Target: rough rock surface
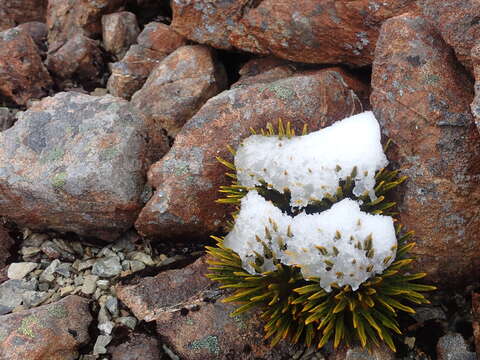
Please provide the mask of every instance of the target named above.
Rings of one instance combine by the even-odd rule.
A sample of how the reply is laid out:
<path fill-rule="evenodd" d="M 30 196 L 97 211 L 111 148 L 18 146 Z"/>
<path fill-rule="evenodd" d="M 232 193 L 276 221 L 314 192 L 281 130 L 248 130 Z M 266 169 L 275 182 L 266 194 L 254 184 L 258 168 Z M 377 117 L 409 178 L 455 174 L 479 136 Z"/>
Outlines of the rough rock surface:
<path fill-rule="evenodd" d="M 17 24 L 34 21 L 45 22 L 46 18 L 46 13 L 48 0 L 2 0 L 2 3 L 0 4 L 0 8 L 5 10 L 6 13 L 11 17 L 13 21 Z"/>
<path fill-rule="evenodd" d="M 47 89 L 51 86 L 52 82 L 49 74 L 43 65 L 37 47 L 31 37 L 23 30 L 17 28 L 13 28 L 0 33 L 0 95 L 2 95 L 19 105 L 25 105 L 29 99 L 36 98 L 40 98 L 46 95 Z"/>
<path fill-rule="evenodd" d="M 442 336 L 439 340 L 437 344 L 437 360 L 476 360 L 477 358 L 475 352 L 469 351 L 468 346 L 466 342 L 460 333 L 449 333 L 449 334 Z"/>
<path fill-rule="evenodd" d="M 392 139 L 397 146 L 397 161 L 403 174 L 409 176 L 400 196 L 400 221 L 407 229 L 415 231 L 417 245 L 411 252 L 417 256 L 417 270 L 428 272 L 431 280 L 451 285 L 464 278 L 476 279 L 480 268 L 480 238 L 478 234 L 480 223 L 480 137 L 468 107 L 472 99 L 471 82 L 462 68 L 458 66 L 450 49 L 422 17 L 411 15 L 405 15 L 387 21 L 382 27 L 375 58 L 372 83 L 373 91 L 371 99 L 374 112 L 383 127 L 384 133 Z"/>
<path fill-rule="evenodd" d="M 6 261 L 10 256 L 10 248 L 14 245 L 14 241 L 3 227 L 0 226 L 0 269 L 4 267 L 6 265 Z"/>
<path fill-rule="evenodd" d="M 15 23 L 13 19 L 10 15 L 6 10 L 5 8 L 0 5 L 0 31 L 2 31 L 15 27 Z"/>
<path fill-rule="evenodd" d="M 90 37 L 100 35 L 102 31 L 101 19 L 103 15 L 114 12 L 119 9 L 125 4 L 125 0 L 49 0 L 47 12 L 47 25 L 49 29 L 48 41 L 51 44 L 58 42 L 62 42 L 72 37 L 76 34 L 80 33 Z"/>
<path fill-rule="evenodd" d="M 346 347 L 336 350 L 333 354 L 328 357 L 328 360 L 395 360 L 395 354 L 385 345 L 379 347 L 374 347 L 371 352 L 359 346 L 354 346 L 347 348 Z"/>
<path fill-rule="evenodd" d="M 0 107 L 0 132 L 6 130 L 12 126 L 14 124 L 15 120 L 15 113 L 8 108 L 4 107 Z"/>
<path fill-rule="evenodd" d="M 143 209 L 136 223 L 137 230 L 144 235 L 151 236 L 174 237 L 180 235 L 202 236 L 220 230 L 226 219 L 229 209 L 224 205 L 214 203 L 218 196 L 218 186 L 227 184 L 226 168 L 215 160 L 216 156 L 231 159 L 226 145 L 236 147 L 242 139 L 250 134 L 249 128 L 263 128 L 269 122 L 275 122 L 281 117 L 284 122 L 290 121 L 299 132 L 305 123 L 312 129 L 318 129 L 334 121 L 344 118 L 362 110 L 358 99 L 344 79 L 349 76 L 338 69 L 326 69 L 301 74 L 269 83 L 242 87 L 224 92 L 209 100 L 185 125 L 176 138 L 173 147 L 163 159 L 152 166 L 148 174 L 150 184 L 157 189 L 156 193 Z"/>
<path fill-rule="evenodd" d="M 477 354 L 477 358 L 480 351 L 480 293 L 473 293 L 472 296 L 472 303 L 473 325 L 473 333 L 475 345 L 475 347 Z"/>
<path fill-rule="evenodd" d="M 29 310 L 7 315 L 0 316 L 0 358 L 11 360 L 73 360 L 78 358 L 77 348 L 89 341 L 88 328 L 92 319 L 87 300 L 77 296 L 69 296 L 61 301 Z"/>
<path fill-rule="evenodd" d="M 131 103 L 151 121 L 159 127 L 159 131 L 164 128 L 170 136 L 174 137 L 180 130 L 187 120 L 191 118 L 209 98 L 213 97 L 226 88 L 227 84 L 227 77 L 224 67 L 216 60 L 212 49 L 202 45 L 182 46 L 164 59 L 150 74 L 143 87 L 133 95 Z"/>
<path fill-rule="evenodd" d="M 141 116 L 126 101 L 110 96 L 96 97 L 73 92 L 68 92 L 44 99 L 20 115 L 14 127 L 0 133 L 0 190 L 2 197 L 0 204 L 0 214 L 9 217 L 19 225 L 35 229 L 53 229 L 63 232 L 71 231 L 78 234 L 111 240 L 131 226 L 142 204 L 141 197 L 144 184 L 144 173 L 146 165 L 146 126 Z"/>
<path fill-rule="evenodd" d="M 38 48 L 43 51 L 46 50 L 46 42 L 48 33 L 48 29 L 45 23 L 36 21 L 24 23 L 16 27 L 22 30 L 29 34 L 34 41 Z"/>
<path fill-rule="evenodd" d="M 155 22 L 146 25 L 144 29 L 137 38 L 138 45 L 132 45 L 121 61 L 111 64 L 111 69 L 112 73 L 108 81 L 107 87 L 110 93 L 123 98 L 128 99 L 138 90 L 142 87 L 151 72 L 165 57 L 178 48 L 186 44 L 186 40 L 175 32 L 167 25 Z"/>
<path fill-rule="evenodd" d="M 455 51 L 457 57 L 462 63 L 466 67 L 471 71 L 472 67 L 470 56 L 470 51 L 480 37 L 480 3 L 475 0 L 444 0 L 440 1 L 434 0 L 421 0 L 419 4 L 423 11 L 423 15 L 432 23 L 441 34 L 446 43 L 450 45 Z"/>
<path fill-rule="evenodd" d="M 50 72 L 59 79 L 61 89 L 62 87 L 62 81 L 74 79 L 89 89 L 93 88 L 99 84 L 99 79 L 104 65 L 101 51 L 98 42 L 87 37 L 81 34 L 77 34 L 71 38 L 62 46 L 56 50 L 50 52 L 46 61 L 46 65 Z"/>
<path fill-rule="evenodd" d="M 285 0 L 267 0 L 254 2 L 247 0 L 228 2 L 201 0 L 186 1 L 176 0 L 172 2 L 173 12 L 172 27 L 181 34 L 194 41 L 225 49 L 238 48 L 247 51 L 262 54 L 271 54 L 294 61 L 310 63 L 348 63 L 358 65 L 364 65 L 372 62 L 379 27 L 384 20 L 416 8 L 415 1 L 410 0 L 394 1 L 322 1 L 302 0 L 294 2 Z"/>
<path fill-rule="evenodd" d="M 156 338 L 143 334 L 133 333 L 129 335 L 129 340 L 122 344 L 109 347 L 109 352 L 112 356 L 112 360 L 157 360 L 162 358 L 159 349 L 159 343 Z"/>
<path fill-rule="evenodd" d="M 291 76 L 294 74 L 297 69 L 297 65 L 286 60 L 268 56 L 270 57 L 255 58 L 247 62 L 240 68 L 239 73 L 240 77 L 238 81 L 233 84 L 232 88 L 249 85 L 263 83 L 267 83 Z"/>
<path fill-rule="evenodd" d="M 474 116 L 477 127 L 480 132 L 480 41 L 471 49 L 471 58 L 475 80 L 474 91 L 475 89 L 475 96 L 471 105 L 471 111 Z"/>
<path fill-rule="evenodd" d="M 135 14 L 125 11 L 102 16 L 102 38 L 106 50 L 113 54 L 119 59 L 123 57 L 130 46 L 130 45 L 134 43 L 140 31 Z"/>

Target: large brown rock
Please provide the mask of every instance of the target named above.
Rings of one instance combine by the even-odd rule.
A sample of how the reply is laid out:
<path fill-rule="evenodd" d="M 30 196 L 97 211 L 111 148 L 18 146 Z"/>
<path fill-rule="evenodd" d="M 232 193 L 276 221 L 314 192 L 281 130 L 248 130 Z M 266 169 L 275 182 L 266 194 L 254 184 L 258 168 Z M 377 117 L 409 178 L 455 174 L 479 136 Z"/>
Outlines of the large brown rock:
<path fill-rule="evenodd" d="M 120 59 L 124 56 L 130 45 L 135 42 L 140 31 L 135 14 L 126 11 L 110 14 L 102 16 L 102 27 L 103 41 L 105 49 Z"/>
<path fill-rule="evenodd" d="M 64 81 L 73 82 L 77 82 L 89 90 L 93 89 L 100 84 L 100 76 L 103 70 L 104 65 L 103 58 L 98 42 L 87 37 L 79 33 L 68 40 L 64 45 L 57 49 L 50 52 L 46 61 L 46 65 L 50 72 L 57 78 L 59 87 L 64 88 Z"/>
<path fill-rule="evenodd" d="M 236 147 L 242 139 L 249 135 L 251 126 L 256 129 L 265 127 L 268 122 L 276 122 L 280 117 L 285 122 L 290 121 L 299 132 L 306 123 L 313 129 L 318 129 L 334 121 L 344 118 L 362 110 L 358 98 L 347 84 L 348 75 L 340 70 L 335 68 L 304 73 L 272 82 L 236 88 L 222 93 L 211 99 L 187 122 L 176 138 L 173 146 L 170 151 L 163 159 L 152 166 L 148 173 L 149 183 L 158 190 L 143 209 L 136 223 L 136 227 L 143 235 L 170 238 L 185 235 L 200 237 L 222 229 L 230 209 L 226 206 L 214 202 L 219 197 L 218 186 L 227 184 L 226 168 L 215 159 L 216 155 L 231 160 L 227 145 Z"/>
<path fill-rule="evenodd" d="M 405 15 L 389 20 L 383 25 L 377 48 L 373 71 L 371 103 L 376 116 L 382 125 L 384 133 L 396 143 L 397 161 L 403 174 L 409 177 L 400 196 L 400 221 L 407 229 L 415 231 L 417 245 L 412 251 L 418 257 L 417 268 L 430 274 L 430 279 L 436 282 L 453 285 L 462 280 L 475 281 L 480 271 L 480 234 L 480 138 L 469 109 L 472 98 L 472 85 L 465 71 L 458 65 L 450 49 L 437 32 L 421 16 Z"/>
<path fill-rule="evenodd" d="M 92 319 L 87 300 L 77 296 L 69 296 L 57 302 L 36 308 L 7 315 L 0 316 L 0 358 L 7 360 L 73 360 L 78 358 L 78 346 L 85 345 L 89 340 L 88 328 Z"/>
<path fill-rule="evenodd" d="M 475 43 L 480 37 L 480 3 L 475 0 L 420 0 L 419 4 L 423 11 L 423 16 L 429 20 L 441 34 L 446 43 L 450 45 L 455 51 L 457 58 L 472 72 L 472 65 L 470 57 L 470 52 Z"/>
<path fill-rule="evenodd" d="M 46 95 L 48 88 L 52 85 L 52 81 L 48 72 L 43 65 L 37 47 L 32 39 L 25 31 L 18 28 L 13 28 L 0 33 L 0 95 L 2 95 L 19 105 L 25 105 L 28 100 L 42 97 Z"/>
<path fill-rule="evenodd" d="M 0 9 L 4 9 L 11 18 L 17 24 L 34 21 L 45 22 L 46 18 L 47 4 L 49 0 L 2 0 L 2 2 L 0 5 Z"/>
<path fill-rule="evenodd" d="M 255 1 L 245 0 L 228 2 L 204 0 L 183 1 L 177 0 L 172 2 L 173 12 L 172 28 L 192 40 L 223 49 L 236 48 L 260 54 L 270 54 L 294 61 L 310 63 L 347 63 L 357 65 L 366 65 L 372 62 L 379 27 L 384 20 L 416 8 L 415 1 L 411 0 L 398 1 L 394 0 L 375 2 L 363 0 L 354 2 L 345 0 L 337 1 L 329 0 L 320 2 L 312 0 L 289 1 L 285 0 L 273 0 Z"/>
<path fill-rule="evenodd" d="M 13 245 L 14 245 L 14 241 L 3 227 L 0 226 L 0 269 L 2 269 L 6 264 L 7 259 L 11 256 L 10 250 Z"/>
<path fill-rule="evenodd" d="M 145 173 L 147 166 L 147 125 L 143 118 L 127 101 L 107 95 L 102 97 L 89 96 L 75 92 L 64 92 L 42 100 L 20 115 L 13 127 L 0 133 L 0 215 L 8 217 L 19 225 L 38 230 L 52 229 L 62 232 L 72 232 L 82 235 L 112 240 L 132 226 L 143 204 L 142 195 L 145 183 Z"/>
<path fill-rule="evenodd" d="M 167 25 L 155 22 L 151 22 L 145 26 L 144 30 L 140 34 L 137 39 L 138 45 L 132 45 L 121 61 L 111 64 L 111 69 L 112 73 L 108 81 L 107 86 L 110 93 L 114 95 L 128 100 L 137 91 L 142 87 L 151 72 L 165 57 L 178 48 L 186 44 L 186 40 L 175 32 Z"/>
<path fill-rule="evenodd" d="M 108 347 L 108 352 L 111 356 L 111 360 L 158 360 L 162 358 L 162 356 L 159 349 L 160 347 L 159 341 L 155 338 L 144 334 L 132 333 L 126 342 L 118 345 L 112 345 Z"/>
<path fill-rule="evenodd" d="M 158 125 L 159 131 L 163 129 L 167 131 L 168 135 L 174 137 L 190 117 L 195 114 L 208 99 L 216 95 L 227 87 L 227 77 L 223 65 L 216 60 L 215 55 L 211 48 L 201 45 L 193 45 L 179 48 L 162 61 L 150 74 L 147 80 L 141 89 L 132 96 L 131 103 L 151 121 Z"/>
<path fill-rule="evenodd" d="M 125 4 L 126 0 L 49 0 L 47 14 L 47 25 L 49 29 L 48 42 L 52 44 L 59 42 L 63 42 L 79 33 L 89 37 L 99 36 L 102 32 L 101 19 L 103 15 L 108 14 L 120 9 Z"/>
<path fill-rule="evenodd" d="M 0 31 L 2 31 L 15 27 L 15 23 L 13 19 L 4 7 L 0 6 Z"/>

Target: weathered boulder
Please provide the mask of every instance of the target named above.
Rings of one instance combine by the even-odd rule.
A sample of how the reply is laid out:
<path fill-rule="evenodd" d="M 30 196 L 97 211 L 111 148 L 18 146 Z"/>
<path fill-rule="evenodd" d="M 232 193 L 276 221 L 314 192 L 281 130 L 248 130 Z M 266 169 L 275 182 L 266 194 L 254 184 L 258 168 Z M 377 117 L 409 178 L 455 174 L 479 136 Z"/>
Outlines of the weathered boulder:
<path fill-rule="evenodd" d="M 87 300 L 77 296 L 69 296 L 57 302 L 36 308 L 7 315 L 0 316 L 0 358 L 11 360 L 73 360 L 78 358 L 78 347 L 85 344 L 89 341 L 88 328 L 92 319 Z"/>
<path fill-rule="evenodd" d="M 132 45 L 121 61 L 111 64 L 111 75 L 108 81 L 107 87 L 110 93 L 116 96 L 128 99 L 138 90 L 142 87 L 152 70 L 169 54 L 178 48 L 186 44 L 186 40 L 175 32 L 167 25 L 155 22 L 146 25 L 144 29 L 137 38 L 138 45 Z"/>
<path fill-rule="evenodd" d="M 126 11 L 110 14 L 102 16 L 102 27 L 103 41 L 105 49 L 117 57 L 117 59 L 121 59 L 125 54 L 129 47 L 135 42 L 140 31 L 135 14 Z"/>
<path fill-rule="evenodd" d="M 453 285 L 462 280 L 474 281 L 478 276 L 480 269 L 480 237 L 478 231 L 480 224 L 480 138 L 469 109 L 472 98 L 472 85 L 467 74 L 457 63 L 449 47 L 435 30 L 420 16 L 407 14 L 389 20 L 383 25 L 377 47 L 373 70 L 371 103 L 376 116 L 383 128 L 384 133 L 391 138 L 396 145 L 396 160 L 402 173 L 409 177 L 401 192 L 399 205 L 400 221 L 407 229 L 415 231 L 417 245 L 412 252 L 418 258 L 416 269 L 428 272 L 432 281 Z"/>
<path fill-rule="evenodd" d="M 0 9 L 4 9 L 5 11 L 12 19 L 16 24 L 20 24 L 33 21 L 45 22 L 46 18 L 47 4 L 49 0 L 2 0 L 2 2 L 0 5 Z"/>
<path fill-rule="evenodd" d="M 111 360 L 157 360 L 163 358 L 159 350 L 159 341 L 154 337 L 139 333 L 130 333 L 127 341 L 118 345 L 112 345 L 108 347 L 108 352 L 111 356 Z"/>
<path fill-rule="evenodd" d="M 19 115 L 18 120 L 12 128 L 0 133 L 0 191 L 2 195 L 0 202 L 0 214 L 10 218 L 19 225 L 34 229 L 49 229 L 112 240 L 132 225 L 142 205 L 141 195 L 144 187 L 144 179 L 147 162 L 147 143 L 146 138 L 147 126 L 143 119 L 128 102 L 111 96 L 97 97 L 68 91 L 44 99 Z"/>
<path fill-rule="evenodd" d="M 150 74 L 143 87 L 133 95 L 131 102 L 137 109 L 158 126 L 159 130 L 165 129 L 169 136 L 175 136 L 190 117 L 195 114 L 208 99 L 216 95 L 227 87 L 227 77 L 224 67 L 216 60 L 212 49 L 202 45 L 182 46 L 164 59 Z"/>
<path fill-rule="evenodd" d="M 345 80 L 349 75 L 335 68 L 303 73 L 273 82 L 241 87 L 224 92 L 212 98 L 189 120 L 178 134 L 170 151 L 163 159 L 152 166 L 148 174 L 150 184 L 157 189 L 154 195 L 143 209 L 136 223 L 137 230 L 144 235 L 153 236 L 160 235 L 164 238 L 186 235 L 200 237 L 222 229 L 230 209 L 225 205 L 216 203 L 219 186 L 227 184 L 226 168 L 215 159 L 216 155 L 231 160 L 227 145 L 236 147 L 242 139 L 249 135 L 251 127 L 258 129 L 265 127 L 268 122 L 276 122 L 280 117 L 285 122 L 290 121 L 299 132 L 305 123 L 312 129 L 318 129 L 332 122 L 346 117 L 362 110 L 360 102 Z"/>
<path fill-rule="evenodd" d="M 7 259 L 11 256 L 10 251 L 11 247 L 14 245 L 14 241 L 3 227 L 0 226 L 0 269 L 2 269 L 6 264 Z"/>
<path fill-rule="evenodd" d="M 2 95 L 19 105 L 25 105 L 28 100 L 45 96 L 49 87 L 53 84 L 48 72 L 43 65 L 37 47 L 31 37 L 25 31 L 18 28 L 13 28 L 0 33 L 0 95 Z"/>
<path fill-rule="evenodd" d="M 46 65 L 49 70 L 58 80 L 58 84 L 60 88 L 64 88 L 62 83 L 67 80 L 68 82 L 72 81 L 77 82 L 88 89 L 92 89 L 99 85 L 100 78 L 104 65 L 102 54 L 98 42 L 87 37 L 79 33 L 70 38 L 64 45 L 57 49 L 52 49 L 49 54 L 46 61 Z"/>
<path fill-rule="evenodd" d="M 270 54 L 294 61 L 310 63 L 347 63 L 357 65 L 366 65 L 372 62 L 379 27 L 384 20 L 416 8 L 415 1 L 411 0 L 395 1 L 334 1 L 330 0 L 321 2 L 309 0 L 292 1 L 278 0 L 251 1 L 247 0 L 225 2 L 202 0 L 185 1 L 177 0 L 172 2 L 173 14 L 172 27 L 181 34 L 192 40 L 223 49 L 231 49 L 235 48 L 259 54 Z"/>
<path fill-rule="evenodd" d="M 298 64 L 292 63 L 286 60 L 269 56 L 267 57 L 255 58 L 248 61 L 240 68 L 239 73 L 240 77 L 237 82 L 234 83 L 231 88 L 248 85 L 263 83 L 267 83 L 291 76 L 297 71 Z"/>
<path fill-rule="evenodd" d="M 47 12 L 47 25 L 49 29 L 48 41 L 51 44 L 59 42 L 63 42 L 77 34 L 82 34 L 89 37 L 101 35 L 102 30 L 101 19 L 103 15 L 117 11 L 125 4 L 125 0 L 49 0 Z"/>
<path fill-rule="evenodd" d="M 420 0 L 419 5 L 422 9 L 423 15 L 428 21 L 432 23 L 439 32 L 447 44 L 454 48 L 457 57 L 468 70 L 472 71 L 472 65 L 470 57 L 470 51 L 480 37 L 480 3 L 475 0 L 444 0 L 440 1 L 434 0 Z"/>

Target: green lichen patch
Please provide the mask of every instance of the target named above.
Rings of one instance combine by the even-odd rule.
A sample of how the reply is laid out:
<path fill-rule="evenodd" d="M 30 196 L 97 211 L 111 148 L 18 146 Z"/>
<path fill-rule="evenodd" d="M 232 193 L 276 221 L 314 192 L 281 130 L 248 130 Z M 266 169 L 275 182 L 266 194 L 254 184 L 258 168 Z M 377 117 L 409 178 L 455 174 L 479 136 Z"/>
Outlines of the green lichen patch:
<path fill-rule="evenodd" d="M 22 319 L 20 327 L 18 328 L 18 332 L 25 336 L 32 338 L 35 338 L 34 329 L 35 325 L 39 324 L 39 319 L 36 317 L 32 315 Z"/>
<path fill-rule="evenodd" d="M 217 356 L 220 354 L 220 349 L 218 339 L 218 337 L 213 335 L 209 335 L 199 340 L 192 341 L 188 346 L 189 349 L 195 351 L 205 350 L 204 349 L 210 351 L 208 352 Z"/>
<path fill-rule="evenodd" d="M 53 162 L 58 161 L 62 159 L 64 155 L 64 150 L 60 148 L 55 148 L 50 151 L 42 158 L 41 162 L 44 163 Z"/>
<path fill-rule="evenodd" d="M 56 188 L 62 188 L 66 183 L 66 179 L 67 175 L 66 172 L 61 172 L 54 175 L 51 182 L 52 186 Z"/>
<path fill-rule="evenodd" d="M 57 319 L 63 319 L 67 317 L 68 315 L 68 311 L 64 305 L 62 304 L 55 304 L 50 307 L 49 306 L 48 312 L 49 316 L 50 316 Z"/>
<path fill-rule="evenodd" d="M 288 87 L 280 85 L 273 84 L 269 84 L 265 86 L 260 88 L 260 90 L 262 93 L 266 90 L 272 91 L 276 96 L 283 100 L 289 100 L 296 96 L 296 94 L 294 90 Z"/>

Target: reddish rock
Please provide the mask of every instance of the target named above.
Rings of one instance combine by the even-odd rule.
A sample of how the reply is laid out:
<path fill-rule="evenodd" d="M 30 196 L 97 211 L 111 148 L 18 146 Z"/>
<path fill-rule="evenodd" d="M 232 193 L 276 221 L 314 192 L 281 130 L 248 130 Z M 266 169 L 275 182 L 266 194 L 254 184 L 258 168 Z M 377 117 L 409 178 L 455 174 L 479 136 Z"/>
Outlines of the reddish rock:
<path fill-rule="evenodd" d="M 382 125 L 384 133 L 391 138 L 396 145 L 396 160 L 402 173 L 410 177 L 400 192 L 400 221 L 407 229 L 415 231 L 417 245 L 412 252 L 417 258 L 417 270 L 428 272 L 432 281 L 452 286 L 462 280 L 473 281 L 478 278 L 480 270 L 480 239 L 478 231 L 480 224 L 480 138 L 469 109 L 472 98 L 472 85 L 466 73 L 457 63 L 449 47 L 421 16 L 405 15 L 389 20 L 383 25 L 377 48 L 373 70 L 371 103 L 376 116 Z"/>
<path fill-rule="evenodd" d="M 45 23 L 39 22 L 29 22 L 21 24 L 17 27 L 29 34 L 36 44 L 39 49 L 44 50 L 46 47 L 45 43 L 46 43 L 48 33 L 48 29 Z"/>
<path fill-rule="evenodd" d="M 145 117 L 158 126 L 158 131 L 166 130 L 169 136 L 174 137 L 190 117 L 195 114 L 208 99 L 216 95 L 227 87 L 227 78 L 224 66 L 217 61 L 211 48 L 201 45 L 193 45 L 179 48 L 162 61 L 150 74 L 143 87 L 133 95 L 131 102 Z"/>
<path fill-rule="evenodd" d="M 111 69 L 112 73 L 108 81 L 107 87 L 110 93 L 116 96 L 124 98 L 128 100 L 132 95 L 142 87 L 152 70 L 169 54 L 178 48 L 186 44 L 185 39 L 176 33 L 167 25 L 155 22 L 146 25 L 144 29 L 137 39 L 139 45 L 132 45 L 121 61 L 111 64 Z"/>
<path fill-rule="evenodd" d="M 466 67 L 471 71 L 473 70 L 470 56 L 470 52 L 475 43 L 480 37 L 480 3 L 475 0 L 421 0 L 418 5 L 422 8 L 424 17 L 428 19 L 441 34 L 446 43 L 450 45 L 455 51 L 457 57 L 462 63 Z"/>
<path fill-rule="evenodd" d="M 46 61 L 46 66 L 54 76 L 58 78 L 59 85 L 63 89 L 62 81 L 73 79 L 89 89 L 95 88 L 99 83 L 104 64 L 101 51 L 97 41 L 91 39 L 81 34 L 77 34 L 66 42 L 65 44 L 56 50 L 50 52 Z"/>
<path fill-rule="evenodd" d="M 472 322 L 473 329 L 473 333 L 475 345 L 475 347 L 477 354 L 477 358 L 480 353 L 480 293 L 473 293 L 472 296 L 472 304 L 473 324 Z"/>
<path fill-rule="evenodd" d="M 480 132 L 480 41 L 472 48 L 471 53 L 471 57 L 475 82 L 474 91 L 475 89 L 475 96 L 471 105 L 471 111 L 474 116 L 477 127 Z"/>
<path fill-rule="evenodd" d="M 103 15 L 117 11 L 125 4 L 125 0 L 49 0 L 47 14 L 47 25 L 49 29 L 48 41 L 51 44 L 59 42 L 61 43 L 77 34 L 82 34 L 89 37 L 99 36 L 102 31 L 101 19 Z"/>
<path fill-rule="evenodd" d="M 111 360 L 158 360 L 162 358 L 159 348 L 160 346 L 159 341 L 155 338 L 144 334 L 132 333 L 127 341 L 119 345 L 108 346 L 108 352 L 111 356 Z"/>
<path fill-rule="evenodd" d="M 236 147 L 242 139 L 249 135 L 251 127 L 258 129 L 265 127 L 268 122 L 276 122 L 280 118 L 285 122 L 290 121 L 299 132 L 306 123 L 313 129 L 319 129 L 330 123 L 361 111 L 358 99 L 346 82 L 347 74 L 335 68 L 303 73 L 269 83 L 242 87 L 224 92 L 209 100 L 185 125 L 176 138 L 173 146 L 170 151 L 163 159 L 152 166 L 148 173 L 149 183 L 158 190 L 142 211 L 136 223 L 137 231 L 151 237 L 159 235 L 163 238 L 173 238 L 184 235 L 195 237 L 201 237 L 222 229 L 231 210 L 225 205 L 214 203 L 219 196 L 219 186 L 227 184 L 226 168 L 214 158 L 218 156 L 232 160 L 226 145 Z"/>
<path fill-rule="evenodd" d="M 2 198 L 0 205 L 0 216 L 6 216 L 18 225 L 39 230 L 52 229 L 62 232 L 72 232 L 85 236 L 91 236 L 106 240 L 113 240 L 132 226 L 143 204 L 142 195 L 145 183 L 145 172 L 149 163 L 147 159 L 147 124 L 143 117 L 127 101 L 108 95 L 100 97 L 86 95 L 75 92 L 64 92 L 44 99 L 19 115 L 14 127 L 0 133 L 0 191 Z"/>
<path fill-rule="evenodd" d="M 0 227 L 0 269 L 4 267 L 7 263 L 6 264 L 7 259 L 11 256 L 10 250 L 13 245 L 14 245 L 14 241 L 3 227 Z"/>
<path fill-rule="evenodd" d="M 57 302 L 36 308 L 7 315 L 0 316 L 0 358 L 11 360 L 73 360 L 78 358 L 78 347 L 85 344 L 89 341 L 88 328 L 92 319 L 88 304 L 88 300 L 77 296 L 69 296 Z"/>
<path fill-rule="evenodd" d="M 45 22 L 46 18 L 46 13 L 48 0 L 2 0 L 0 7 L 6 11 L 16 24 L 21 24 L 27 22 L 37 21 L 41 22 Z"/>
<path fill-rule="evenodd" d="M 102 27 L 103 41 L 105 49 L 117 57 L 117 59 L 121 59 L 125 54 L 128 49 L 135 41 L 140 32 L 135 14 L 125 11 L 102 16 Z"/>
<path fill-rule="evenodd" d="M 31 37 L 23 30 L 17 28 L 13 28 L 0 33 L 0 94 L 6 97 L 19 105 L 25 105 L 28 100 L 42 97 L 46 95 L 48 88 L 53 84 L 48 72 L 43 65 L 37 47 Z"/>
<path fill-rule="evenodd" d="M 0 5 L 0 31 L 2 31 L 15 27 L 15 23 L 13 19 L 10 15 L 6 10 L 5 8 Z"/>
<path fill-rule="evenodd" d="M 273 57 L 265 57 L 261 58 L 254 58 L 243 65 L 239 71 L 240 78 L 236 83 L 232 85 L 232 89 L 237 87 L 261 83 L 266 83 L 278 80 L 293 75 L 297 69 L 298 65 L 285 60 Z"/>
<path fill-rule="evenodd" d="M 384 20 L 416 8 L 414 0 L 393 1 L 371 1 L 363 0 L 354 2 L 345 0 L 337 1 L 330 0 L 321 2 L 310 0 L 291 1 L 267 0 L 254 2 L 247 0 L 224 2 L 201 0 L 186 1 L 176 0 L 172 2 L 173 14 L 172 27 L 181 34 L 192 40 L 223 49 L 237 48 L 259 54 L 270 54 L 294 61 L 310 63 L 347 63 L 357 65 L 366 65 L 372 62 L 379 27 Z"/>

